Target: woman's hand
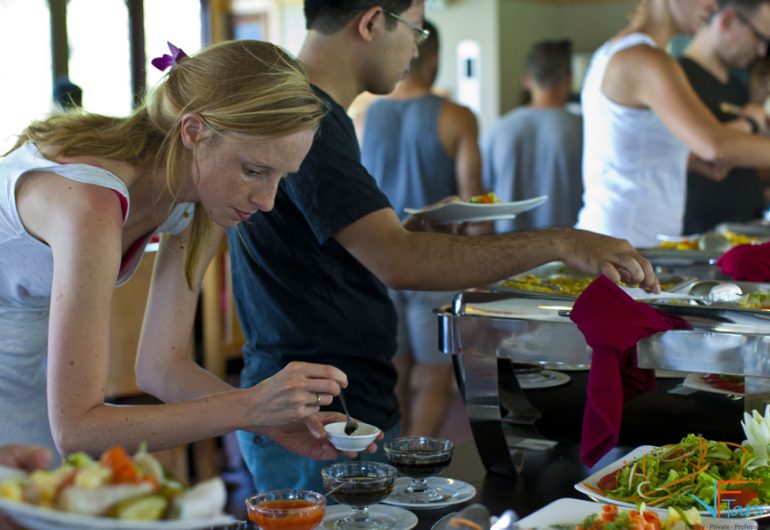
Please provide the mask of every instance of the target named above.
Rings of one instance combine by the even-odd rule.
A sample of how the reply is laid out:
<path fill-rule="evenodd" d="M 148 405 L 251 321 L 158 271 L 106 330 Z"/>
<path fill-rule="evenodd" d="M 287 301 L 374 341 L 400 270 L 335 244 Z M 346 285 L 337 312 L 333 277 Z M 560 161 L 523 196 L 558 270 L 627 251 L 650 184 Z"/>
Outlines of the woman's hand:
<path fill-rule="evenodd" d="M 281 426 L 298 421 L 318 412 L 321 406 L 329 405 L 335 396 L 339 394 L 343 388 L 347 387 L 347 376 L 341 371 L 333 366 L 301 362 L 291 362 L 279 372 L 247 390 L 250 394 L 249 423 L 251 429 Z"/>
<path fill-rule="evenodd" d="M 339 452 L 331 444 L 328 440 L 324 425 L 335 422 L 345 421 L 346 417 L 338 412 L 320 412 L 307 417 L 301 421 L 281 426 L 263 429 L 262 433 L 268 436 L 281 446 L 299 455 L 318 460 L 328 460 L 335 459 L 339 456 Z M 374 453 L 377 449 L 376 443 L 372 443 L 365 449 L 369 453 Z M 341 452 L 352 459 L 358 455 L 354 452 Z M 384 435 L 381 431 L 377 438 L 378 442 Z"/>

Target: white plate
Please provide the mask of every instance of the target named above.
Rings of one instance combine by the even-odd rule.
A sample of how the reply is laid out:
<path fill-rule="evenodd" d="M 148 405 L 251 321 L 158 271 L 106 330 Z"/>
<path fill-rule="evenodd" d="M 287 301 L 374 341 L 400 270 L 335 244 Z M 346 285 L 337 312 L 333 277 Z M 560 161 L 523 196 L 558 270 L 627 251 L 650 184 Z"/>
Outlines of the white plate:
<path fill-rule="evenodd" d="M 234 521 L 233 517 L 225 515 L 202 519 L 176 520 L 145 522 L 130 521 L 104 517 L 88 516 L 69 513 L 0 499 L 0 510 L 10 515 L 13 520 L 26 529 L 33 530 L 189 530 L 203 529 L 216 525 L 223 525 Z"/>
<path fill-rule="evenodd" d="M 568 383 L 571 379 L 569 375 L 560 372 L 548 370 L 543 370 L 539 372 L 531 374 L 517 374 L 516 377 L 519 384 L 522 389 L 538 389 L 554 387 Z"/>
<path fill-rule="evenodd" d="M 652 450 L 657 446 L 645 445 L 636 448 L 622 458 L 604 467 L 573 487 L 595 501 L 609 504 L 613 504 L 627 508 L 636 508 L 635 504 L 612 499 L 597 492 L 599 481 L 605 476 L 613 471 L 622 467 L 627 463 L 640 457 Z M 770 514 L 770 506 L 751 506 L 752 513 L 748 519 L 752 519 L 765 516 Z M 658 508 L 648 507 L 649 510 L 665 513 L 667 510 L 664 508 Z M 708 511 L 703 510 L 699 512 L 702 517 L 711 515 Z M 723 512 L 721 520 L 726 519 L 731 519 Z"/>
<path fill-rule="evenodd" d="M 525 200 L 512 202 L 487 204 L 471 203 L 462 201 L 452 202 L 436 206 L 430 206 L 422 208 L 405 208 L 404 211 L 409 214 L 421 217 L 425 219 L 442 223 L 463 222 L 474 222 L 513 219 L 517 214 L 525 212 L 539 206 L 547 200 L 547 195 L 544 195 Z"/>
<path fill-rule="evenodd" d="M 382 501 L 383 503 L 403 507 L 417 509 L 438 509 L 465 502 L 473 498 L 476 494 L 476 490 L 472 485 L 462 481 L 443 477 L 431 477 L 427 479 L 429 487 L 441 490 L 452 497 L 440 502 L 426 503 L 417 503 L 407 502 L 389 497 Z M 403 492 L 412 480 L 407 477 L 398 477 L 394 486 L 394 492 Z"/>
<path fill-rule="evenodd" d="M 601 511 L 603 505 L 594 502 L 569 498 L 563 498 L 555 501 L 519 521 L 517 526 L 522 530 L 547 528 L 561 524 L 579 524 L 587 516 Z M 744 519 L 716 519 L 708 517 L 702 517 L 702 522 L 707 530 L 713 529 L 726 530 L 752 530 L 757 528 L 757 522 Z"/>
<path fill-rule="evenodd" d="M 682 383 L 683 386 L 694 389 L 709 392 L 733 396 L 742 396 L 744 392 L 739 392 L 731 391 L 712 386 L 702 377 L 706 374 L 696 373 L 691 373 L 687 375 Z"/>
<path fill-rule="evenodd" d="M 368 507 L 368 511 L 372 517 L 389 524 L 389 530 L 408 530 L 416 526 L 418 522 L 417 516 L 408 510 L 392 506 L 388 506 L 381 504 L 376 504 Z M 334 530 L 336 521 L 345 517 L 352 513 L 352 509 L 349 505 L 337 505 L 327 506 L 325 515 L 319 528 L 327 530 Z"/>

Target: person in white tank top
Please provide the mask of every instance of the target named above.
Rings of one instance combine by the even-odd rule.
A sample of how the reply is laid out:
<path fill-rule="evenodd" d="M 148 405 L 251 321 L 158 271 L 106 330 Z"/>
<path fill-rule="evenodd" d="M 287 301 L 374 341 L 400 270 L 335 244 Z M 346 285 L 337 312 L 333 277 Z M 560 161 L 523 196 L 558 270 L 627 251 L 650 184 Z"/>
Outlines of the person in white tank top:
<path fill-rule="evenodd" d="M 0 159 L 0 424 L 0 444 L 42 445 L 63 454 L 81 450 L 95 455 L 118 443 L 133 452 L 144 442 L 151 452 L 214 437 L 239 428 L 265 434 L 290 449 L 315 458 L 336 458 L 337 452 L 324 438 L 323 424 L 344 419 L 343 415 L 318 411 L 348 384 L 345 374 L 332 366 L 295 362 L 265 382 L 238 390 L 198 366 L 187 354 L 202 277 L 227 228 L 272 209 L 279 182 L 288 173 L 296 171 L 309 150 L 327 105 L 313 92 L 305 73 L 296 61 L 273 44 L 255 41 L 234 41 L 210 46 L 189 58 L 177 48 L 153 63 L 169 71 L 160 84 L 128 118 L 114 118 L 85 113 L 59 114 L 31 124 L 21 135 L 17 145 Z M 139 386 L 165 404 L 118 408 L 105 403 L 111 300 L 115 286 L 129 279 L 150 237 L 162 235 L 137 355 L 136 371 Z"/>
<path fill-rule="evenodd" d="M 598 49 L 589 66 L 582 94 L 584 118 L 584 158 L 583 162 L 584 202 L 576 227 L 627 239 L 637 247 L 657 246 L 657 234 L 681 235 L 685 203 L 686 165 L 690 151 L 705 164 L 756 166 L 770 166 L 770 139 L 751 134 L 749 126 L 742 130 L 725 126 L 714 117 L 694 92 L 680 66 L 665 50 L 670 39 L 677 33 L 693 33 L 708 20 L 717 7 L 716 0 L 639 0 L 630 22 L 618 35 Z M 766 42 L 757 42 L 758 46 L 766 47 Z"/>

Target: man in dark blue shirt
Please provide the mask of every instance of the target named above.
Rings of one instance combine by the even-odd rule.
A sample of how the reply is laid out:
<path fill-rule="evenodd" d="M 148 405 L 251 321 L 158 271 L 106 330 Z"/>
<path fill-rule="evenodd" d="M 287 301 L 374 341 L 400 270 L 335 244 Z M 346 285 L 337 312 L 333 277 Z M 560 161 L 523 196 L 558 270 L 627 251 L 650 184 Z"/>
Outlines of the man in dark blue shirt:
<path fill-rule="evenodd" d="M 354 128 L 345 111 L 360 92 L 388 93 L 406 73 L 423 37 L 424 0 L 385 0 L 373 5 L 370 0 L 305 0 L 305 14 L 309 30 L 299 56 L 317 90 L 331 108 L 299 173 L 290 175 L 280 184 L 273 211 L 259 212 L 228 234 L 237 307 L 247 339 L 242 385 L 249 386 L 272 375 L 293 359 L 333 364 L 347 373 L 346 399 L 353 417 L 381 428 L 388 438 L 398 434 L 399 410 L 394 391 L 396 376 L 391 360 L 395 350 L 396 319 L 386 289 L 454 290 L 488 283 L 559 258 L 583 270 L 656 288 L 657 281 L 649 263 L 625 241 L 567 228 L 497 236 L 466 237 L 432 232 L 410 231 L 402 225 L 388 201 L 361 164 Z M 239 431 L 242 454 L 259 490 L 283 488 L 307 488 L 322 491 L 320 469 L 324 463 L 295 455 L 265 437 Z M 319 403 L 339 411 L 339 404 L 328 395 L 320 395 Z"/>

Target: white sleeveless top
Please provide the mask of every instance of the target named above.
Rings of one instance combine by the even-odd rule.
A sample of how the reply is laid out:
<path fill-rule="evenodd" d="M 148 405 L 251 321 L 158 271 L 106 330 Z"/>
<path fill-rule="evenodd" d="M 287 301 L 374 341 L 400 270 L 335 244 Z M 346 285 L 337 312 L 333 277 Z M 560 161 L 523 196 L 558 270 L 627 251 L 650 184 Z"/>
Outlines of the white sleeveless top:
<path fill-rule="evenodd" d="M 45 159 L 33 144 L 27 143 L 0 160 L 0 426 L 0 443 L 27 443 L 48 446 L 56 452 L 48 423 L 45 368 L 48 333 L 48 314 L 52 284 L 53 256 L 49 247 L 27 233 L 19 217 L 16 202 L 16 190 L 19 182 L 29 171 L 49 171 L 78 182 L 93 184 L 114 190 L 122 199 L 125 223 L 130 205 L 128 191 L 122 180 L 104 169 L 84 164 L 61 164 Z M 169 217 L 154 233 L 168 232 L 177 234 L 184 230 L 193 216 L 194 203 L 178 204 Z M 134 272 L 142 256 L 147 240 L 139 242 L 133 255 L 124 257 L 117 285 L 125 283 Z"/>
<path fill-rule="evenodd" d="M 606 43 L 595 52 L 588 69 L 581 96 L 584 119 L 583 177 L 584 183 L 583 207 L 579 214 L 577 227 L 627 239 L 638 248 L 658 245 L 656 234 L 679 235 L 682 229 L 685 204 L 686 182 L 686 171 L 689 148 L 669 131 L 653 111 L 619 105 L 604 95 L 602 87 L 607 65 L 614 54 L 624 49 L 641 44 L 656 47 L 656 43 L 646 34 L 634 33 Z"/>

